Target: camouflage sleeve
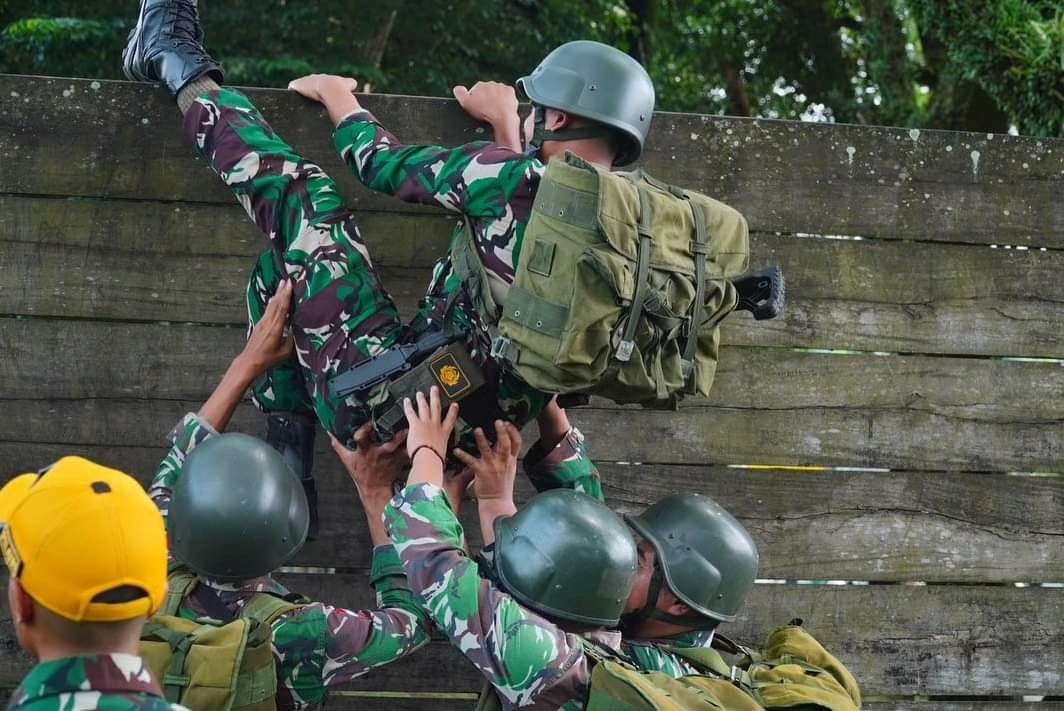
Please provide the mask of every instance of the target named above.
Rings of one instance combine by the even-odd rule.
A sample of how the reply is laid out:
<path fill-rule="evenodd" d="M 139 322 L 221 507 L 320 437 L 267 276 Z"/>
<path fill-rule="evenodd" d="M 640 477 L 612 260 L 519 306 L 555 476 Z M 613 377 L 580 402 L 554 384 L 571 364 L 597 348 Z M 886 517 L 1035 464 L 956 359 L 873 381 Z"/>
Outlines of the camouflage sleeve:
<path fill-rule="evenodd" d="M 180 476 L 185 459 L 201 442 L 219 433 L 211 425 L 194 413 L 190 412 L 183 417 L 167 437 L 173 446 L 158 466 L 149 489 L 149 494 L 164 517 L 167 516 L 173 488 Z"/>
<path fill-rule="evenodd" d="M 334 139 L 336 149 L 361 182 L 371 189 L 396 196 L 405 201 L 435 205 L 478 218 L 504 217 L 511 201 L 526 199 L 529 205 L 544 168 L 541 162 L 500 145 L 487 142 L 475 142 L 452 148 L 429 145 L 403 145 L 367 111 L 360 111 L 344 119 L 337 128 Z"/>
<path fill-rule="evenodd" d="M 586 697 L 589 676 L 580 638 L 567 634 L 551 622 L 530 611 L 478 574 L 478 566 L 461 547 L 462 527 L 452 511 L 441 488 L 432 484 L 409 485 L 393 499 L 385 511 L 385 522 L 414 592 L 420 598 L 438 627 L 496 689 L 508 708 L 540 703 L 557 707 L 569 699 Z"/>
<path fill-rule="evenodd" d="M 536 489 L 542 491 L 559 488 L 566 488 L 581 492 L 593 497 L 600 501 L 604 500 L 599 472 L 588 454 L 584 436 L 574 426 L 551 451 L 545 452 L 541 441 L 537 441 L 525 456 L 524 464 L 527 475 Z"/>
<path fill-rule="evenodd" d="M 395 661 L 419 648 L 429 641 L 430 621 L 427 612 L 417 604 L 407 584 L 399 558 L 393 546 L 387 545 L 374 548 L 370 580 L 377 594 L 378 609 L 359 612 L 323 604 L 326 629 L 325 658 L 321 678 L 325 686 L 333 686 L 347 682 L 374 668 Z"/>

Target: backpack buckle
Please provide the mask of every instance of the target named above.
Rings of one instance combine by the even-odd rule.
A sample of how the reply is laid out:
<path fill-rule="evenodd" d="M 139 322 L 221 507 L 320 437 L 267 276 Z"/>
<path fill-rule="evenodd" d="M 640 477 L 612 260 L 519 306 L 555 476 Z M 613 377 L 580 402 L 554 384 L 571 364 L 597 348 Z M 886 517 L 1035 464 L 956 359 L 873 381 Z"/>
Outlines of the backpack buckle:
<path fill-rule="evenodd" d="M 512 345 L 512 341 L 508 337 L 498 336 L 492 342 L 489 354 L 492 359 L 499 361 L 508 361 Z"/>
<path fill-rule="evenodd" d="M 729 679 L 731 683 L 737 686 L 741 686 L 741 676 L 742 672 L 740 668 L 733 665 L 730 669 Z"/>
<path fill-rule="evenodd" d="M 628 362 L 630 359 L 634 350 L 635 345 L 634 341 L 628 340 L 622 340 L 619 344 L 615 354 L 616 359 L 623 362 Z"/>

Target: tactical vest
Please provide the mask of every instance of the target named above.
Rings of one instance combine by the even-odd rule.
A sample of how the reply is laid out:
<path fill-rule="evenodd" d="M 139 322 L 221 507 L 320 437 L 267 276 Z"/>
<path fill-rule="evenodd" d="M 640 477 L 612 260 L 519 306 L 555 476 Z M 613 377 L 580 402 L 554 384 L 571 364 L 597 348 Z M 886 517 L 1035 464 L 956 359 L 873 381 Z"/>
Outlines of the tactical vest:
<path fill-rule="evenodd" d="M 272 650 L 272 625 L 279 617 L 308 603 L 306 599 L 297 596 L 287 599 L 268 593 L 256 593 L 245 604 L 235 619 L 224 621 L 206 617 L 190 620 L 177 616 L 180 605 L 198 584 L 197 577 L 186 569 L 170 574 L 168 594 L 162 609 L 146 623 L 141 636 L 140 653 L 161 685 L 167 700 L 194 709 L 208 709 L 222 711 L 276 711 L 277 685 L 276 663 Z"/>
<path fill-rule="evenodd" d="M 684 395 L 708 395 L 715 374 L 719 344 L 719 324 L 737 305 L 737 293 L 729 278 L 747 270 L 749 252 L 747 223 L 739 212 L 702 194 L 661 183 L 641 171 L 622 173 L 607 172 L 569 154 L 550 162 L 538 188 L 522 243 L 514 281 L 501 304 L 494 297 L 468 225 L 452 251 L 453 266 L 491 336 L 491 354 L 534 388 L 551 393 L 584 393 L 651 407 L 673 407 Z"/>

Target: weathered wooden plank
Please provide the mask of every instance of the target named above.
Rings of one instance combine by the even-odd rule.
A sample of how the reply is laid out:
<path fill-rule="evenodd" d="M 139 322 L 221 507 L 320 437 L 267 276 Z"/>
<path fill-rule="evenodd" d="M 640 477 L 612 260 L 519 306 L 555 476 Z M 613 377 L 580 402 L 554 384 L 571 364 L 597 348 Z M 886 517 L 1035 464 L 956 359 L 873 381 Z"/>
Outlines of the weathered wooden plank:
<path fill-rule="evenodd" d="M 619 512 L 636 513 L 669 493 L 695 491 L 710 495 L 736 515 L 754 536 L 761 554 L 760 578 L 807 579 L 956 582 L 1038 582 L 1064 579 L 1064 479 L 937 472 L 785 472 L 712 467 L 602 464 L 601 470 L 609 503 Z M 354 488 L 324 443 L 319 443 L 316 468 L 322 520 L 319 540 L 307 545 L 293 564 L 327 568 L 368 568 L 371 545 Z M 6 474 L 39 468 L 66 454 L 78 453 L 137 475 L 145 485 L 164 451 L 162 447 L 107 447 L 76 445 L 0 443 L 0 472 Z M 479 537 L 474 510 L 468 506 L 462 518 L 471 541 Z M 518 498 L 523 501 L 533 494 L 523 476 L 518 480 Z M 592 455 L 607 448 L 591 440 Z"/>
<path fill-rule="evenodd" d="M 682 408 L 787 409 L 850 409 L 901 410 L 1005 424 L 1052 424 L 1064 417 L 1064 371 L 1055 363 L 984 359 L 805 352 L 788 349 L 732 346 L 722 349 L 715 384 L 709 398 L 684 401 Z M 1 397 L 22 399 L 121 398 L 206 399 L 233 356 L 244 346 L 244 328 L 170 324 L 102 322 L 75 320 L 0 318 L 0 380 L 5 384 Z"/>
<path fill-rule="evenodd" d="M 673 464 L 703 464 L 707 463 L 858 466 L 908 469 L 1052 471 L 1064 457 L 1064 444 L 1059 437 L 1059 422 L 1048 420 L 1001 422 L 984 420 L 975 412 L 937 412 L 903 407 L 833 407 L 781 405 L 779 409 L 701 406 L 666 412 L 647 410 L 586 408 L 575 418 L 593 440 L 609 443 L 607 460 Z M 200 401 L 93 400 L 8 400 L 0 418 L 0 429 L 7 441 L 85 444 L 149 445 L 157 441 L 158 433 L 186 410 L 199 407 Z M 256 419 L 248 408 L 237 412 L 236 427 L 247 426 Z"/>
<path fill-rule="evenodd" d="M 866 695 L 950 694 L 981 695 L 1058 694 L 1064 689 L 1061 617 L 1064 613 L 1064 595 L 1059 590 L 956 586 L 920 587 L 896 586 L 849 586 L 757 585 L 738 621 L 727 626 L 728 633 L 744 640 L 763 640 L 771 629 L 796 617 L 854 672 Z M 375 671 L 349 688 L 364 690 L 475 692 L 481 683 L 472 668 L 445 643 L 433 643 L 406 660 Z M 286 583 L 316 599 L 357 608 L 373 604 L 371 592 L 357 579 L 342 575 L 287 575 Z M 9 620 L 0 621 L 0 675 L 7 679 L 19 678 L 28 669 L 28 659 L 11 653 Z"/>
<path fill-rule="evenodd" d="M 1064 208 L 1056 198 L 1064 164 L 1064 143 L 1058 140 L 755 120 L 664 113 L 657 115 L 645 165 L 662 179 L 708 192 L 734 204 L 747 215 L 755 230 L 911 237 L 929 233 L 948 240 L 1059 246 L 1064 232 Z M 125 83 L 7 76 L 0 78 L 0 155 L 4 164 L 0 192 L 226 202 L 223 186 L 206 178 L 203 167 L 194 164 L 181 134 L 179 116 L 164 91 Z M 251 95 L 282 134 L 335 175 L 356 206 L 386 209 L 387 201 L 356 188 L 335 156 L 321 111 L 285 91 L 254 90 Z M 486 136 L 464 116 L 453 101 L 371 94 L 364 102 L 404 140 L 453 144 Z M 38 128 L 62 121 L 65 128 L 61 140 Z"/>
<path fill-rule="evenodd" d="M 741 313 L 725 321 L 726 343 L 886 351 L 978 355 L 1060 356 L 1064 351 L 1064 283 L 1057 277 L 1064 269 L 1064 253 L 876 240 L 856 242 L 755 234 L 752 243 L 755 264 L 778 262 L 784 266 L 789 284 L 789 302 L 783 319 L 756 323 Z M 0 267 L 9 277 L 0 289 L 0 313 L 144 320 L 185 320 L 210 323 L 242 323 L 245 317 L 243 295 L 248 272 L 266 244 L 236 206 L 187 206 L 174 208 L 162 203 L 0 197 Z M 454 221 L 447 216 L 394 214 L 367 212 L 365 236 L 387 285 L 406 314 L 412 312 L 428 281 L 430 264 L 444 252 Z"/>

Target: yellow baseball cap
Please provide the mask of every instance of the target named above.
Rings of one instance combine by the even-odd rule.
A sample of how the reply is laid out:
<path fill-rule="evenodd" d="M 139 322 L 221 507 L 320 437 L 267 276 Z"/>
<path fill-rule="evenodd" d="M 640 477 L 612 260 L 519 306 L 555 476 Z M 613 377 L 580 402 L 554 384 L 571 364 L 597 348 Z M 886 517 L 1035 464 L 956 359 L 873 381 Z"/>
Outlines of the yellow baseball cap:
<path fill-rule="evenodd" d="M 0 551 L 11 574 L 35 601 L 61 617 L 77 622 L 103 622 L 127 620 L 156 613 L 165 598 L 167 581 L 167 540 L 162 516 L 139 483 L 130 476 L 79 457 L 65 457 L 39 474 L 24 474 L 9 481 L 0 491 Z M 125 586 L 143 590 L 146 595 L 117 602 L 94 599 L 103 594 Z"/>

